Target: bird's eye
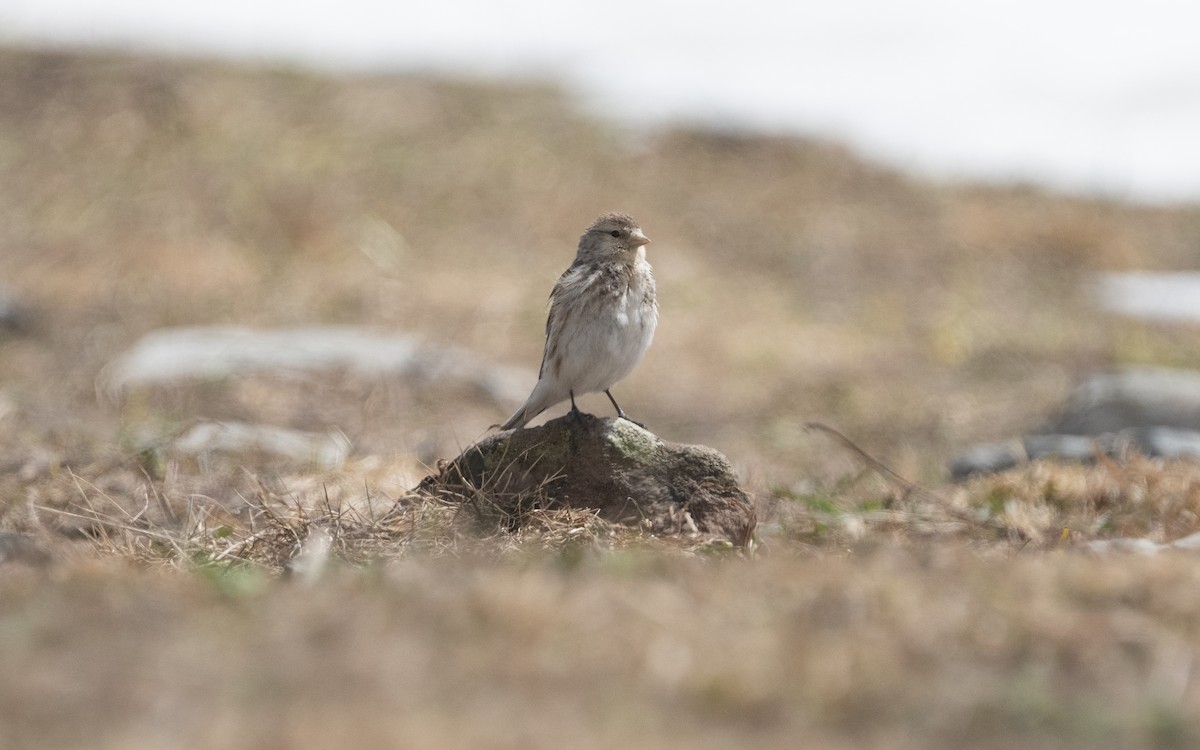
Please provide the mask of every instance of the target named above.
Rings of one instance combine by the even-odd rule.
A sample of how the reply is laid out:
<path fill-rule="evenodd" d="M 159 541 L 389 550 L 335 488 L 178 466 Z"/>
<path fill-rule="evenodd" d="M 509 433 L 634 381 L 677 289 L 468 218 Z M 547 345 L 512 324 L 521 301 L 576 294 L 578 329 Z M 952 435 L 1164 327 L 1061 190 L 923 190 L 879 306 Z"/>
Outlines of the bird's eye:
<path fill-rule="evenodd" d="M 619 237 L 620 235 L 620 231 L 616 230 L 614 230 L 609 233 L 613 237 Z"/>

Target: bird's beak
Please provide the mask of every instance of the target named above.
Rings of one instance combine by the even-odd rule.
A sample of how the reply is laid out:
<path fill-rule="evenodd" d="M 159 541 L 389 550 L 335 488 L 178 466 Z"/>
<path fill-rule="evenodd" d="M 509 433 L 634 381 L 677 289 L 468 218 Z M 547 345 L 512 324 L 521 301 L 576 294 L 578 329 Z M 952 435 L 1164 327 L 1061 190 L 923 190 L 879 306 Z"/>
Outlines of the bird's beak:
<path fill-rule="evenodd" d="M 631 234 L 631 243 L 635 247 L 639 247 L 650 244 L 651 240 L 643 233 L 641 229 L 635 229 Z"/>

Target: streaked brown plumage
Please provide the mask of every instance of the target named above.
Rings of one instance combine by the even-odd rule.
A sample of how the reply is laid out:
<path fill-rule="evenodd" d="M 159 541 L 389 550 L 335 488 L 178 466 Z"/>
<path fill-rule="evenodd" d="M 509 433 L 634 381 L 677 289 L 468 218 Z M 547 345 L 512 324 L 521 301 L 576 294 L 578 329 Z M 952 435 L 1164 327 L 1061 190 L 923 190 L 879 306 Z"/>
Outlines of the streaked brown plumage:
<path fill-rule="evenodd" d="M 527 401 L 500 428 L 505 429 L 520 428 L 546 409 L 569 398 L 575 410 L 574 396 L 592 392 L 605 392 L 621 417 L 627 418 L 608 389 L 629 374 L 645 353 L 653 337 L 658 317 L 655 283 L 651 267 L 645 257 L 645 245 L 650 242 L 632 217 L 621 213 L 605 213 L 581 235 L 574 263 L 562 274 L 551 293 L 545 345 L 539 379 Z"/>

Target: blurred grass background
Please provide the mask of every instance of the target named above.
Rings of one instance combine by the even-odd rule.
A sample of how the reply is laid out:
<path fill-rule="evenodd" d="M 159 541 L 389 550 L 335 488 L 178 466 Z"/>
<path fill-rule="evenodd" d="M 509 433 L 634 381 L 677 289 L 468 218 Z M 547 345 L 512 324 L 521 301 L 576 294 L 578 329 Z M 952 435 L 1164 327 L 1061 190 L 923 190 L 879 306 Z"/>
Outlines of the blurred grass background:
<path fill-rule="evenodd" d="M 1195 268 L 1200 246 L 1200 206 L 1139 206 L 1015 186 L 928 183 L 873 165 L 831 142 L 693 129 L 631 130 L 585 117 L 563 93 L 542 85 L 483 83 L 416 75 L 338 76 L 210 62 L 8 47 L 0 52 L 0 280 L 28 310 L 26 330 L 0 334 L 0 525 L 32 529 L 33 506 L 58 508 L 102 498 L 128 506 L 225 504 L 211 535 L 235 523 L 242 493 L 270 483 L 285 500 L 301 483 L 249 458 L 206 474 L 193 465 L 150 466 L 137 441 L 195 419 L 240 419 L 308 430 L 343 430 L 356 445 L 352 465 L 340 475 L 307 475 L 305 492 L 398 494 L 512 411 L 459 384 L 352 376 L 203 383 L 105 398 L 96 393 L 101 369 L 146 333 L 163 326 L 357 324 L 471 349 L 486 361 L 529 368 L 530 387 L 541 355 L 546 296 L 586 224 L 605 209 L 632 212 L 651 238 L 663 319 L 647 360 L 615 391 L 625 409 L 665 439 L 708 444 L 728 454 L 758 498 L 806 499 L 761 567 L 669 561 L 636 550 L 582 564 L 574 557 L 523 556 L 491 570 L 513 545 L 489 540 L 484 565 L 456 547 L 460 563 L 424 560 L 342 576 L 310 596 L 238 567 L 173 581 L 135 570 L 148 553 L 108 541 L 50 580 L 8 570 L 0 610 L 9 612 L 0 672 L 43 679 L 32 693 L 6 678 L 0 712 L 16 730 L 0 735 L 0 748 L 45 746 L 135 747 L 310 746 L 331 731 L 380 748 L 408 735 L 424 746 L 465 747 L 498 736 L 505 746 L 553 746 L 605 737 L 644 747 L 727 745 L 749 737 L 789 748 L 802 735 L 825 747 L 996 747 L 1186 747 L 1193 737 L 1197 591 L 1187 564 L 1046 557 L 1009 562 L 1028 543 L 1051 548 L 1061 527 L 1173 536 L 1196 530 L 1200 498 L 1193 470 L 1164 474 L 1166 490 L 1144 503 L 1147 464 L 1029 473 L 944 491 L 1009 519 L 1004 526 L 938 540 L 927 528 L 917 537 L 932 549 L 885 550 L 890 534 L 828 528 L 862 466 L 834 444 L 801 428 L 810 419 L 832 424 L 906 476 L 941 486 L 947 460 L 974 441 L 1012 438 L 1042 425 L 1078 376 L 1122 363 L 1200 364 L 1198 332 L 1099 315 L 1086 295 L 1092 271 Z M 514 718 L 547 702 L 564 710 L 545 726 Z M 642 614 L 597 625 L 593 618 L 626 600 Z M 128 686 L 129 693 L 70 693 L 75 681 Z M 580 405 L 607 414 L 607 400 L 591 396 Z M 886 491 L 869 486 L 870 513 Z M 137 661 L 144 643 L 158 665 Z"/>
<path fill-rule="evenodd" d="M 972 440 L 1006 437 L 1038 426 L 1078 374 L 1125 361 L 1195 364 L 1194 336 L 1101 317 L 1082 299 L 1084 274 L 1101 269 L 1193 267 L 1200 242 L 1200 211 L 1193 207 L 1143 207 L 1043 193 L 1034 188 L 921 183 L 864 162 L 835 145 L 798 139 L 683 130 L 633 132 L 582 118 L 559 92 L 545 87 L 470 83 L 416 76 L 338 77 L 209 63 L 8 48 L 0 66 L 0 173 L 3 177 L 0 277 L 37 311 L 38 335 L 4 340 L 0 383 L 34 425 L 56 425 L 85 452 L 111 442 L 117 412 L 97 406 L 92 387 L 99 368 L 144 333 L 160 326 L 214 323 L 265 325 L 348 323 L 378 326 L 472 349 L 490 360 L 535 369 L 540 357 L 546 295 L 590 217 L 609 208 L 634 212 L 649 234 L 664 307 L 661 330 L 647 360 L 618 391 L 632 412 L 667 438 L 715 445 L 762 484 L 788 483 L 821 470 L 827 458 L 798 428 L 807 419 L 832 423 L 911 474 L 938 479 L 946 458 Z M 381 382 L 367 386 L 371 413 L 349 427 L 364 449 L 446 454 L 504 416 L 510 405 L 470 403 L 460 392 L 409 394 Z"/>

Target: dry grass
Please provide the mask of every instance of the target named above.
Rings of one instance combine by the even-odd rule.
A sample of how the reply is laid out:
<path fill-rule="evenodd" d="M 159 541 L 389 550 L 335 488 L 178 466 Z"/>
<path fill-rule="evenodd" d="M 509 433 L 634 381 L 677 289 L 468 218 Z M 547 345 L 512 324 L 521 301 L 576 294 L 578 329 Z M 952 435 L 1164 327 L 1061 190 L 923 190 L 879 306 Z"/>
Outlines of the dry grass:
<path fill-rule="evenodd" d="M 6 573 L 0 702 L 8 747 L 114 747 L 321 746 L 350 739 L 364 747 L 578 746 L 705 747 L 752 744 L 770 747 L 1014 747 L 1142 748 L 1191 746 L 1196 740 L 1195 645 L 1200 604 L 1196 565 L 1187 557 L 1092 559 L 1067 554 L 1048 567 L 1043 557 L 985 558 L 945 547 L 918 552 L 885 547 L 868 556 L 774 557 L 754 562 L 703 563 L 629 552 L 582 565 L 550 565 L 522 558 L 484 566 L 470 560 L 415 558 L 378 569 L 341 571 L 318 585 L 279 585 L 243 569 L 196 576 L 163 575 L 121 566 L 76 563 L 49 577 Z"/>
<path fill-rule="evenodd" d="M 1200 365 L 1200 333 L 1104 319 L 1080 298 L 1081 281 L 1091 270 L 1188 267 L 1200 242 L 1200 209 L 1138 207 L 1011 188 L 919 184 L 825 143 L 680 130 L 636 135 L 580 118 L 557 92 L 537 87 L 470 84 L 415 77 L 333 78 L 201 63 L 4 49 L 0 55 L 0 278 L 30 308 L 31 329 L 0 333 L 0 530 L 30 535 L 56 560 L 0 563 L 0 749 L 60 747 L 713 747 L 745 744 L 842 748 L 1038 747 L 1093 748 L 1192 747 L 1197 740 L 1200 582 L 1191 556 L 1095 557 L 1078 549 L 1088 541 L 1128 536 L 1167 542 L 1200 531 L 1200 467 L 1133 457 L 1086 466 L 1036 464 L 957 486 L 944 485 L 946 460 L 972 441 L 1011 438 L 1040 424 L 1078 373 L 1125 362 Z M 620 390 L 623 405 L 667 439 L 716 446 L 737 464 L 765 519 L 756 546 L 744 551 L 608 525 L 587 512 L 525 510 L 520 523 L 410 494 L 436 460 L 452 456 L 512 409 L 458 384 L 336 373 L 244 378 L 133 391 L 118 403 L 96 396 L 99 371 L 147 331 L 168 325 L 352 323 L 410 332 L 532 370 L 538 360 L 544 299 L 580 228 L 600 210 L 631 210 L 649 232 L 665 312 L 648 360 Z M 169 437 L 198 420 L 233 419 L 349 436 L 356 448 L 348 464 L 332 471 L 251 453 L 197 457 L 172 452 Z M 830 422 L 923 489 L 883 480 L 837 444 L 803 429 L 810 420 Z"/>

